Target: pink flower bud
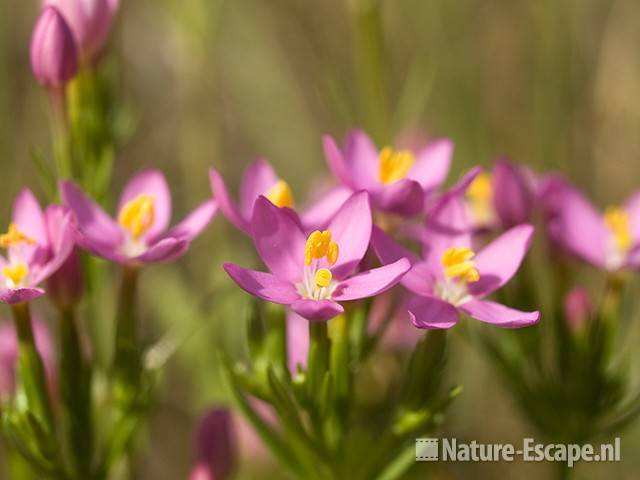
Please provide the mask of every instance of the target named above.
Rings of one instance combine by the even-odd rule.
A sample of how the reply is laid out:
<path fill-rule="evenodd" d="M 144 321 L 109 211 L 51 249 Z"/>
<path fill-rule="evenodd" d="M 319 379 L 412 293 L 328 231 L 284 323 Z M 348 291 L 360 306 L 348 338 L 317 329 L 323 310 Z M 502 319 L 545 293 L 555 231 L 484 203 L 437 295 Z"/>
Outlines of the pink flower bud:
<path fill-rule="evenodd" d="M 71 30 L 63 17 L 57 9 L 52 7 L 46 7 L 42 11 L 36 23 L 31 40 L 30 54 L 32 69 L 35 76 L 39 83 L 46 87 L 59 88 L 65 86 L 67 82 L 73 78 L 77 71 L 77 50 Z"/>
<path fill-rule="evenodd" d="M 235 448 L 232 430 L 233 428 L 230 411 L 225 409 L 217 409 L 209 411 L 202 420 L 199 426 L 196 439 L 196 461 L 190 476 L 190 480 L 223 480 L 229 476 L 235 459 Z"/>
<path fill-rule="evenodd" d="M 593 309 L 593 304 L 585 288 L 579 286 L 574 288 L 565 296 L 564 306 L 565 316 L 570 329 L 574 331 L 578 330 L 590 316 Z"/>
<path fill-rule="evenodd" d="M 115 14 L 119 6 L 119 0 L 44 0 L 43 5 L 48 6 L 56 6 L 68 22 L 79 49 L 81 58 L 89 61 L 95 58 L 104 45 L 110 32 Z"/>

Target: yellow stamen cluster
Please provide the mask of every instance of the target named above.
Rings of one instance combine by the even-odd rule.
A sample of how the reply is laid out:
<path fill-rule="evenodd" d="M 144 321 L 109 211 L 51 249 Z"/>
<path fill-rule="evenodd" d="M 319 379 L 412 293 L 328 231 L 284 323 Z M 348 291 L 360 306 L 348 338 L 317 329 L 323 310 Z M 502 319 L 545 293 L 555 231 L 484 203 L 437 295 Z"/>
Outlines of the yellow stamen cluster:
<path fill-rule="evenodd" d="M 332 280 L 332 274 L 330 270 L 325 268 L 320 268 L 316 273 L 314 277 L 314 282 L 317 286 L 322 288 L 329 286 Z"/>
<path fill-rule="evenodd" d="M 153 225 L 155 216 L 154 197 L 146 194 L 141 194 L 136 197 L 125 204 L 120 211 L 118 219 L 120 225 L 127 229 L 136 241 Z"/>
<path fill-rule="evenodd" d="M 482 223 L 490 221 L 493 215 L 492 199 L 493 195 L 493 191 L 491 175 L 483 172 L 478 175 L 472 182 L 466 190 L 465 195 L 471 209 L 471 212 L 476 222 Z"/>
<path fill-rule="evenodd" d="M 604 214 L 604 220 L 605 224 L 609 229 L 613 235 L 614 240 L 618 249 L 622 251 L 627 251 L 631 248 L 633 240 L 631 234 L 629 214 L 623 209 L 619 207 L 609 207 Z"/>
<path fill-rule="evenodd" d="M 409 150 L 404 150 L 396 151 L 389 147 L 384 147 L 379 154 L 379 180 L 384 184 L 391 184 L 404 178 L 405 178 L 415 161 L 414 155 Z"/>
<path fill-rule="evenodd" d="M 472 258 L 476 255 L 471 249 L 464 247 L 450 247 L 442 254 L 441 263 L 444 268 L 445 276 L 450 279 L 455 278 L 459 278 L 469 282 L 477 282 L 480 277 L 479 273 Z"/>
<path fill-rule="evenodd" d="M 27 276 L 29 272 L 28 266 L 25 263 L 21 262 L 13 265 L 8 265 L 3 267 L 2 272 L 5 278 L 9 280 L 11 286 L 14 287 L 19 286 Z"/>
<path fill-rule="evenodd" d="M 19 244 L 24 243 L 31 245 L 35 244 L 35 240 L 29 237 L 18 229 L 17 224 L 11 223 L 8 228 L 8 231 L 4 234 L 0 235 L 0 247 L 5 248 L 5 249 Z"/>
<path fill-rule="evenodd" d="M 283 207 L 294 208 L 294 200 L 292 192 L 288 184 L 284 180 L 279 180 L 274 186 L 269 189 L 265 196 L 272 203 L 278 207 Z"/>
<path fill-rule="evenodd" d="M 339 250 L 337 243 L 331 240 L 332 235 L 329 230 L 322 231 L 316 230 L 309 235 L 305 247 L 305 264 L 310 265 L 314 259 L 318 260 L 326 257 L 327 262 L 331 265 L 335 264 L 338 258 Z"/>

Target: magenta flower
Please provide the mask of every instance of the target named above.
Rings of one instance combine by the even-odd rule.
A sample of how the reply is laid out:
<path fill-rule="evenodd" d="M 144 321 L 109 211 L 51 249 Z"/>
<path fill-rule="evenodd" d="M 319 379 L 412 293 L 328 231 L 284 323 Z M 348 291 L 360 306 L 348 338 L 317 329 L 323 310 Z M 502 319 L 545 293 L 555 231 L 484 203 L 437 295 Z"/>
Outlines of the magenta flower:
<path fill-rule="evenodd" d="M 531 221 L 535 199 L 535 189 L 532 175 L 523 168 L 505 159 L 496 160 L 492 173 L 483 172 L 478 175 L 468 187 L 465 193 L 465 199 L 473 226 L 477 230 L 508 228 Z"/>
<path fill-rule="evenodd" d="M 74 233 L 71 213 L 56 205 L 50 205 L 44 213 L 31 190 L 23 189 L 18 195 L 14 203 L 12 219 L 6 233 L 0 235 L 0 247 L 6 251 L 6 256 L 0 256 L 0 302 L 11 304 L 27 302 L 45 294 L 38 285 L 57 271 L 69 256 L 74 246 Z"/>
<path fill-rule="evenodd" d="M 80 52 L 80 56 L 85 60 L 92 60 L 100 51 L 104 45 L 111 30 L 113 20 L 118 8 L 118 2 L 111 0 L 43 0 L 43 6 L 56 6 L 68 23 Z"/>
<path fill-rule="evenodd" d="M 34 28 L 31 39 L 30 54 L 31 65 L 35 77 L 42 86 L 50 88 L 62 88 L 76 75 L 78 55 L 76 45 L 71 31 L 68 24 L 58 10 L 53 7 L 45 7 L 42 11 Z"/>
<path fill-rule="evenodd" d="M 329 136 L 324 136 L 324 148 L 327 161 L 333 173 L 339 181 L 353 191 L 366 190 L 370 194 L 373 207 L 383 211 L 404 216 L 413 216 L 422 213 L 426 195 L 436 190 L 445 180 L 449 170 L 454 145 L 448 140 L 439 140 L 431 143 L 416 152 L 409 150 L 395 150 L 389 147 L 379 150 L 363 131 L 352 131 L 347 136 L 342 149 L 338 147 L 333 138 Z"/>
<path fill-rule="evenodd" d="M 555 245 L 581 259 L 599 268 L 609 271 L 616 271 L 622 269 L 640 269 L 640 193 L 635 194 L 621 206 L 613 206 L 600 213 L 580 191 L 561 178 L 551 175 L 545 179 L 541 188 L 541 201 L 548 235 Z"/>
<path fill-rule="evenodd" d="M 78 245 L 96 255 L 115 262 L 126 264 L 146 264 L 172 260 L 184 254 L 191 242 L 208 224 L 217 210 L 217 204 L 212 200 L 205 201 L 182 221 L 167 231 L 171 215 L 171 197 L 164 175 L 156 170 L 144 170 L 137 174 L 125 187 L 119 201 L 117 220 L 113 219 L 99 206 L 70 181 L 63 181 L 60 186 L 61 194 L 65 204 L 73 211 L 77 219 Z"/>
<path fill-rule="evenodd" d="M 326 321 L 342 313 L 344 308 L 337 302 L 354 300 L 376 295 L 395 285 L 410 266 L 407 259 L 398 259 L 392 264 L 353 275 L 361 261 L 368 247 L 372 228 L 372 218 L 367 192 L 358 192 L 349 198 L 330 222 L 326 230 L 305 235 L 297 217 L 289 211 L 278 208 L 264 197 L 260 197 L 255 204 L 252 219 L 252 235 L 258 254 L 272 273 L 249 270 L 230 263 L 224 265 L 225 270 L 236 283 L 246 291 L 260 298 L 274 303 L 288 305 L 297 313 L 308 320 Z"/>
<path fill-rule="evenodd" d="M 231 411 L 224 409 L 215 409 L 208 412 L 201 421 L 196 435 L 196 461 L 189 477 L 190 480 L 223 480 L 229 477 L 235 461 L 236 451 L 234 429 Z"/>
<path fill-rule="evenodd" d="M 220 173 L 215 169 L 210 169 L 210 182 L 213 193 L 222 213 L 234 226 L 251 237 L 251 220 L 254 204 L 260 196 L 264 196 L 276 206 L 282 208 L 294 209 L 295 205 L 294 197 L 291 189 L 287 182 L 278 177 L 271 165 L 266 160 L 260 159 L 253 162 L 244 172 L 239 189 L 239 202 L 234 201 Z M 302 223 L 310 230 L 317 228 L 322 228 L 349 196 L 351 192 L 343 188 L 336 188 L 326 193 L 306 211 L 301 214 Z"/>
<path fill-rule="evenodd" d="M 590 317 L 594 309 L 593 303 L 588 292 L 584 287 L 576 286 L 569 291 L 565 297 L 563 306 L 564 310 L 565 318 L 569 327 L 573 331 L 578 331 Z"/>
<path fill-rule="evenodd" d="M 11 395 L 14 393 L 16 385 L 16 372 L 19 348 L 14 326 L 10 323 L 6 322 L 0 322 L 0 399 Z M 36 317 L 33 321 L 33 327 L 36 347 L 43 361 L 48 381 L 50 386 L 54 385 L 56 371 L 55 366 L 55 351 L 51 336 L 45 324 Z"/>
<path fill-rule="evenodd" d="M 467 212 L 461 195 L 454 194 L 445 196 L 434 209 L 423 238 L 423 258 L 419 258 L 375 227 L 372 236 L 372 244 L 382 263 L 396 262 L 398 258 L 409 258 L 413 266 L 402 280 L 402 285 L 414 294 L 407 303 L 410 318 L 416 328 L 450 328 L 458 322 L 459 312 L 463 312 L 478 320 L 499 326 L 513 328 L 527 326 L 537 322 L 539 318 L 539 312 L 524 312 L 512 309 L 484 298 L 506 283 L 517 271 L 529 247 L 534 227 L 527 224 L 516 226 L 501 235 L 477 253 L 473 251 L 468 225 Z"/>

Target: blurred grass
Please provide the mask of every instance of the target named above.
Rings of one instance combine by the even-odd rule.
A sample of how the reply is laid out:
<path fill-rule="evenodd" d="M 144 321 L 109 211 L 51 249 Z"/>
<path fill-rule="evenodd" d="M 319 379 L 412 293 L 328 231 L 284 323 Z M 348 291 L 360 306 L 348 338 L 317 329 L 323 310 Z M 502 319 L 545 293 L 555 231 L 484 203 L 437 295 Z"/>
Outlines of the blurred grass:
<path fill-rule="evenodd" d="M 118 155 L 114 195 L 129 175 L 144 166 L 158 166 L 170 177 L 176 214 L 183 214 L 209 194 L 206 170 L 213 165 L 235 186 L 244 167 L 257 156 L 267 157 L 290 183 L 300 204 L 311 185 L 326 174 L 319 135 L 328 132 L 342 136 L 348 127 L 367 126 L 378 139 L 388 141 L 405 130 L 450 137 L 456 142 L 454 176 L 475 163 L 487 164 L 502 153 L 538 169 L 561 170 L 585 188 L 600 203 L 620 202 L 638 186 L 640 143 L 640 3 L 635 0 L 456 0 L 322 0 L 243 0 L 155 0 L 124 3 L 111 54 L 119 61 L 123 96 L 137 113 L 139 126 L 129 145 Z M 242 344 L 244 294 L 231 287 L 220 267 L 222 260 L 251 262 L 251 245 L 219 217 L 178 265 L 154 267 L 144 274 L 143 290 L 149 340 L 156 340 L 168 331 L 184 341 L 171 359 L 162 404 L 149 433 L 150 452 L 145 462 L 146 479 L 180 479 L 190 459 L 189 440 L 196 417 L 211 401 L 225 401 L 216 368 L 215 346 L 221 343 L 240 351 Z M 2 177 L 0 216 L 8 218 L 11 201 L 21 184 L 39 188 L 28 154 L 32 148 L 46 149 L 48 138 L 46 97 L 29 75 L 28 44 L 38 2 L 0 2 L 0 134 Z M 460 342 L 455 379 L 466 384 L 464 397 L 455 407 L 448 433 L 490 441 L 518 439 L 528 432 L 492 373 L 464 342 Z M 631 479 L 640 467 L 633 455 L 640 437 L 637 431 L 624 437 L 623 464 L 579 469 L 586 478 L 600 478 L 601 473 Z M 449 473 L 438 471 L 442 478 L 471 474 L 478 478 L 493 478 L 496 465 L 464 465 Z M 547 472 L 545 465 L 509 465 L 509 475 L 534 478 Z M 379 4 L 379 15 L 365 9 Z"/>

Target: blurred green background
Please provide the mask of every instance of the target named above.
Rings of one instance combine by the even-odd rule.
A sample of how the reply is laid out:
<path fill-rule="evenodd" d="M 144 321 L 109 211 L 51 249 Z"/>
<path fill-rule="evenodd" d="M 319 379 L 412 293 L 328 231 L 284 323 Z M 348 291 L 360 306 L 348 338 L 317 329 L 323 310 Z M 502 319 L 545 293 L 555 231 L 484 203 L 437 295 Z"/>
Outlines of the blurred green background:
<path fill-rule="evenodd" d="M 171 181 L 175 219 L 210 194 L 206 170 L 215 165 L 234 187 L 247 163 L 259 156 L 267 157 L 292 187 L 299 204 L 310 187 L 327 175 L 320 139 L 323 132 L 342 136 L 349 127 L 364 126 L 382 144 L 400 136 L 451 136 L 456 145 L 452 180 L 472 164 L 488 164 L 500 154 L 536 168 L 562 171 L 588 191 L 601 206 L 621 201 L 640 184 L 640 3 L 636 0 L 228 0 L 122 0 L 122 11 L 105 61 L 116 66 L 121 92 L 136 121 L 136 130 L 118 156 L 112 190 L 115 196 L 128 176 L 142 167 L 160 167 Z M 168 338 L 179 342 L 177 353 L 171 357 L 159 407 L 145 440 L 141 479 L 183 479 L 190 463 L 192 431 L 199 416 L 209 405 L 225 402 L 214 349 L 219 344 L 241 351 L 243 343 L 244 311 L 248 297 L 233 286 L 219 267 L 224 260 L 249 261 L 253 247 L 220 216 L 179 263 L 149 268 L 143 275 L 144 314 L 149 343 Z M 9 219 L 12 198 L 21 186 L 40 187 L 29 154 L 34 148 L 47 151 L 50 139 L 46 96 L 30 75 L 28 44 L 39 1 L 0 2 L 0 135 L 2 175 L 0 218 Z M 442 435 L 488 442 L 519 442 L 523 436 L 537 436 L 519 415 L 499 379 L 467 341 L 455 337 L 449 376 L 466 387 L 464 395 L 453 407 Z M 430 470 L 437 478 L 495 478 L 538 478 L 551 475 L 551 466 L 542 464 L 442 464 Z M 621 464 L 579 466 L 579 478 L 638 478 L 640 431 L 637 427 L 623 435 Z M 281 478 L 253 462 L 239 473 L 245 478 Z M 102 325 L 103 338 L 106 343 L 109 325 Z"/>

